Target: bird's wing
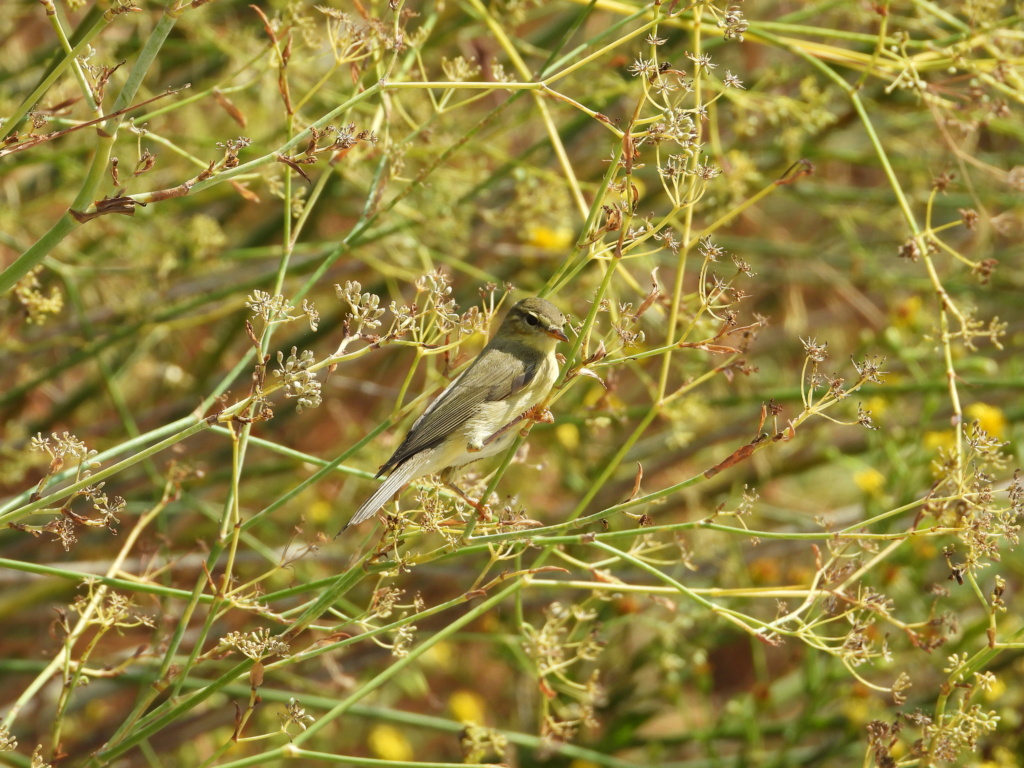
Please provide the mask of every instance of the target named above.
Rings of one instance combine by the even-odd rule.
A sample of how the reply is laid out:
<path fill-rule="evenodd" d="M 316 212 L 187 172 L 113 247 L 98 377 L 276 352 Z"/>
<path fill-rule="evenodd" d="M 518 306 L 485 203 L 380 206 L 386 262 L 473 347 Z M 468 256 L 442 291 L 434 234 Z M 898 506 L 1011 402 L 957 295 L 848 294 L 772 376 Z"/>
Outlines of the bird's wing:
<path fill-rule="evenodd" d="M 393 469 L 421 451 L 438 445 L 469 419 L 481 404 L 505 399 L 519 392 L 534 379 L 541 359 L 530 349 L 527 354 L 513 354 L 504 350 L 485 348 L 471 366 L 438 397 L 414 423 L 405 439 L 388 461 L 381 467 L 378 476 Z"/>

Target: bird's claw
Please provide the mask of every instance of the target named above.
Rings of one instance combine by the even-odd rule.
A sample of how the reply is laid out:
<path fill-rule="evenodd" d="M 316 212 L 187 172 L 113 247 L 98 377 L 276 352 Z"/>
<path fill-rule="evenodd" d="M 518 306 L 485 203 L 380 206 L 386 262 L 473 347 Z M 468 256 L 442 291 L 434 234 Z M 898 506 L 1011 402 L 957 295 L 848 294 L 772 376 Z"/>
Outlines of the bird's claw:
<path fill-rule="evenodd" d="M 537 423 L 554 423 L 555 419 L 552 413 L 548 408 L 537 405 L 530 409 L 524 414 L 524 418 Z"/>
<path fill-rule="evenodd" d="M 555 420 L 551 411 L 544 407 L 537 405 L 532 408 L 523 414 L 522 419 L 528 422 L 539 423 L 553 423 Z M 521 437 L 526 437 L 529 432 L 529 423 L 520 430 Z"/>
<path fill-rule="evenodd" d="M 544 407 L 537 405 L 526 411 L 511 422 L 507 424 L 488 437 L 478 446 L 471 444 L 467 445 L 468 452 L 475 452 L 481 450 L 485 446 L 502 437 L 510 430 L 522 422 L 553 423 L 555 419 L 550 410 Z M 519 434 L 524 437 L 528 434 L 528 425 L 524 425 Z"/>

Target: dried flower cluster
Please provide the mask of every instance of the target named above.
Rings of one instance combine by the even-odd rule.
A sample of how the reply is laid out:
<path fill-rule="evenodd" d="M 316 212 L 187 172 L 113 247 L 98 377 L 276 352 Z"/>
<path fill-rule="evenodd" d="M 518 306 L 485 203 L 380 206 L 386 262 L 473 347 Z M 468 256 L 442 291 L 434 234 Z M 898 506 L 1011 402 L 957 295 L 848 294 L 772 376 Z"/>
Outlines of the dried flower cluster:
<path fill-rule="evenodd" d="M 236 650 L 245 656 L 255 661 L 275 656 L 286 657 L 291 653 L 289 645 L 271 634 L 269 629 L 261 628 L 248 633 L 233 631 L 221 638 L 219 645 Z"/>

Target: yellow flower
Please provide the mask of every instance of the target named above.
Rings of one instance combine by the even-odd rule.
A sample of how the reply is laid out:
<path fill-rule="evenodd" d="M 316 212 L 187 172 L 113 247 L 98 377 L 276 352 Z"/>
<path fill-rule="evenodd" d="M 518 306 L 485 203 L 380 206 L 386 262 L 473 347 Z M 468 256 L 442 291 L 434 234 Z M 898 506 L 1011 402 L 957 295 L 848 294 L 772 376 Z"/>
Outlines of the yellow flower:
<path fill-rule="evenodd" d="M 920 312 L 923 302 L 920 296 L 915 295 L 908 298 L 896 306 L 893 312 L 893 323 L 898 327 L 915 327 L 917 323 Z"/>
<path fill-rule="evenodd" d="M 974 403 L 965 410 L 969 422 L 978 421 L 981 428 L 995 437 L 1000 438 L 1004 437 L 1007 425 L 1005 416 L 1001 409 L 984 403 Z"/>
<path fill-rule="evenodd" d="M 527 227 L 526 236 L 526 242 L 535 247 L 552 251 L 564 251 L 570 249 L 573 244 L 573 231 L 567 227 L 554 228 L 541 224 L 532 224 Z"/>
<path fill-rule="evenodd" d="M 875 496 L 880 495 L 885 485 L 886 477 L 879 470 L 872 468 L 866 468 L 855 473 L 853 479 L 856 485 L 866 494 Z"/>
<path fill-rule="evenodd" d="M 378 758 L 397 762 L 404 761 L 411 761 L 414 756 L 413 748 L 400 730 L 388 724 L 377 724 L 371 729 L 368 739 L 368 745 L 371 752 Z"/>
<path fill-rule="evenodd" d="M 1016 753 L 1005 747 L 998 747 L 993 750 L 993 759 L 982 762 L 978 764 L 978 768 L 1015 768 L 1019 765 Z"/>
<path fill-rule="evenodd" d="M 863 405 L 864 409 L 870 412 L 873 416 L 878 417 L 882 416 L 886 412 L 888 404 L 888 399 L 876 395 L 868 398 Z M 886 381 L 888 384 L 890 380 L 887 375 Z"/>
<path fill-rule="evenodd" d="M 426 651 L 421 658 L 423 662 L 430 666 L 438 667 L 445 670 L 451 670 L 454 660 L 454 652 L 450 643 L 444 642 L 439 642 Z"/>
<path fill-rule="evenodd" d="M 951 431 L 926 431 L 923 436 L 923 443 L 924 447 L 930 450 L 935 450 L 939 448 L 944 448 L 951 451 L 955 445 L 955 434 Z"/>
<path fill-rule="evenodd" d="M 579 429 L 575 424 L 562 422 L 555 429 L 556 437 L 563 446 L 570 451 L 576 450 L 579 446 L 580 438 Z"/>
<path fill-rule="evenodd" d="M 327 522 L 334 514 L 334 508 L 327 500 L 319 499 L 308 506 L 308 517 L 311 523 L 322 524 Z"/>
<path fill-rule="evenodd" d="M 923 561 L 928 561 L 938 556 L 938 550 L 934 543 L 923 537 L 918 536 L 911 539 L 911 546 L 918 557 Z"/>
<path fill-rule="evenodd" d="M 845 697 L 841 706 L 842 712 L 850 723 L 856 726 L 866 724 L 871 718 L 872 709 L 871 705 L 871 701 L 863 696 L 855 695 Z"/>
<path fill-rule="evenodd" d="M 465 689 L 461 689 L 454 692 L 451 696 L 448 703 L 449 709 L 456 721 L 482 724 L 486 722 L 486 705 L 483 699 L 476 693 Z"/>

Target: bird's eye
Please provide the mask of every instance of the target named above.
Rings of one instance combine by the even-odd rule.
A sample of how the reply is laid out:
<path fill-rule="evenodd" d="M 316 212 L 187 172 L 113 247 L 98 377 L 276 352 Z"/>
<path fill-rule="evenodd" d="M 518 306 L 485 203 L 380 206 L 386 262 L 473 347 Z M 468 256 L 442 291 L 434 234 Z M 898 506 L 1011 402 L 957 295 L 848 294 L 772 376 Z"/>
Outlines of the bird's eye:
<path fill-rule="evenodd" d="M 525 318 L 526 323 L 532 327 L 536 327 L 539 322 L 538 318 L 532 314 L 527 314 Z"/>

